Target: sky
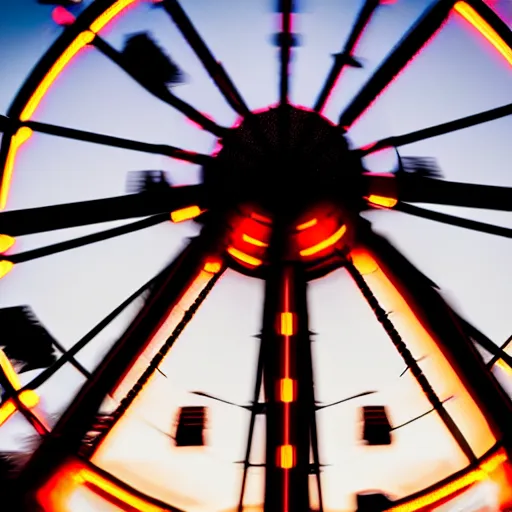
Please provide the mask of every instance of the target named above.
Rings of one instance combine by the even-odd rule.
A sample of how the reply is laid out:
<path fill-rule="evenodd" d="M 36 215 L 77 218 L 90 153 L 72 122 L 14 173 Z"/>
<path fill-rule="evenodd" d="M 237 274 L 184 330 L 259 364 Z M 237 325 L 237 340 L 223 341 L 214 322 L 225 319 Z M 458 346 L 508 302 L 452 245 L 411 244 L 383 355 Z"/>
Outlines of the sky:
<path fill-rule="evenodd" d="M 241 467 L 233 463 L 244 458 L 248 412 L 189 394 L 196 389 L 245 405 L 251 399 L 262 313 L 263 283 L 229 271 L 224 275 L 161 367 L 167 377 L 156 376 L 96 458 L 98 464 L 144 491 L 190 510 L 231 509 L 237 503 Z M 401 430 L 392 449 L 370 452 L 357 441 L 359 406 L 384 402 L 389 408 L 397 426 L 429 409 L 410 376 L 397 379 L 405 366 L 345 272 L 340 270 L 309 285 L 310 328 L 317 333 L 313 347 L 317 399 L 326 404 L 366 390 L 379 390 L 379 394 L 318 413 L 321 459 L 328 465 L 323 474 L 327 510 L 350 510 L 355 491 L 377 489 L 402 497 L 462 467 L 460 453 L 431 416 Z M 28 303 L 53 336 L 67 348 L 173 258 L 199 230 L 194 223 L 168 224 L 18 266 L 0 282 L 0 308 Z M 396 135 L 510 103 L 511 68 L 460 19 L 453 18 L 348 134 L 354 148 L 388 135 Z M 451 304 L 499 345 L 512 333 L 509 310 L 512 299 L 509 241 L 395 213 L 376 211 L 364 215 L 438 285 Z M 41 121 L 209 153 L 215 147 L 215 138 L 184 121 L 183 117 L 147 94 L 98 52 L 88 48 L 73 61 L 43 101 L 34 118 Z M 199 167 L 159 157 L 34 134 L 18 156 L 8 209 L 16 209 L 125 194 L 129 170 L 164 169 L 173 184 L 198 183 Z M 278 95 L 277 49 L 270 44 L 278 23 L 268 0 L 246 2 L 194 0 L 183 0 L 182 5 L 254 111 L 276 102 Z M 435 156 L 447 180 L 512 186 L 510 134 L 512 119 L 505 119 L 403 147 L 402 156 Z M 358 0 L 307 0 L 295 24 L 304 44 L 295 50 L 292 63 L 291 102 L 311 106 L 330 68 L 333 53 L 339 52 L 362 2 Z M 28 0 L 0 1 L 0 111 L 4 113 L 32 67 L 61 32 L 50 19 L 51 8 Z M 126 35 L 148 29 L 186 73 L 186 83 L 175 89 L 176 94 L 224 125 L 230 126 L 236 118 L 166 14 L 142 2 L 102 34 L 114 47 L 121 48 Z M 428 0 L 402 0 L 378 10 L 355 53 L 365 66 L 348 70 L 343 76 L 324 113 L 333 121 L 426 6 Z M 195 404 L 210 406 L 208 447 L 199 453 L 180 453 L 159 430 L 168 432 L 179 406 Z M 66 366 L 41 388 L 42 409 L 55 420 L 84 381 L 74 369 Z M 92 370 L 138 311 L 138 302 L 79 354 L 79 361 Z M 111 223 L 18 238 L 12 252 L 22 251 L 120 224 Z M 17 415 L 0 430 L 1 449 L 21 449 L 30 430 Z M 510 213 L 439 207 L 440 211 L 512 227 Z M 385 172 L 396 167 L 394 152 L 383 152 L 364 160 L 368 169 Z M 261 498 L 261 469 L 254 468 L 246 503 L 257 503 Z M 431 353 L 424 366 L 446 397 L 453 389 L 436 374 Z M 260 422 L 256 431 L 255 460 L 262 455 L 264 424 Z M 405 322 L 396 303 L 390 302 L 396 323 Z M 150 467 L 159 478 L 145 478 L 141 467 Z M 396 476 L 370 469 L 393 466 Z M 202 496 L 193 496 L 200 485 Z"/>

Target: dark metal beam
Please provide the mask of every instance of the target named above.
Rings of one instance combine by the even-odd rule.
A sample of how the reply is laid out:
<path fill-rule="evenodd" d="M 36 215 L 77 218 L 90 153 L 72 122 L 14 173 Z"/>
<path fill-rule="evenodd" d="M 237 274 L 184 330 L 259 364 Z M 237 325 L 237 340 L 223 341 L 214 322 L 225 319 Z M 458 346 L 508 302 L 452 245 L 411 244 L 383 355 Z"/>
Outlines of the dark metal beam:
<path fill-rule="evenodd" d="M 11 236 L 18 236 L 111 221 L 147 216 L 176 210 L 194 205 L 201 205 L 204 201 L 204 189 L 200 184 L 173 188 L 153 193 L 147 192 L 109 198 L 19 210 L 0 212 L 0 233 L 7 234 Z"/>
<path fill-rule="evenodd" d="M 422 16 L 397 45 L 342 113 L 339 118 L 339 126 L 348 130 L 394 79 L 429 41 L 434 34 L 438 31 L 449 15 L 455 0 L 437 0 Z"/>
<path fill-rule="evenodd" d="M 449 307 L 435 288 L 430 285 L 421 272 L 417 269 L 385 239 L 367 229 L 361 233 L 360 244 L 370 252 L 391 282 L 398 290 L 423 326 L 432 337 L 471 395 L 487 419 L 496 438 L 502 442 L 508 453 L 512 456 L 512 404 L 493 376 L 488 370 L 470 339 L 465 335 L 462 327 Z"/>

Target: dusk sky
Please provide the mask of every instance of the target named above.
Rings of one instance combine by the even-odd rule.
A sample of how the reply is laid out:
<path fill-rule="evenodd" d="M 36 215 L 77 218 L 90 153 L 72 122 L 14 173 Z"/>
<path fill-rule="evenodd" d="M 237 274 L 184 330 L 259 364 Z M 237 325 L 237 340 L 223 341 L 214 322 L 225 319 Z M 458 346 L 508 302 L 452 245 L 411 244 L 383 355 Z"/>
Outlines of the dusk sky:
<path fill-rule="evenodd" d="M 255 337 L 261 328 L 263 283 L 228 270 L 162 365 L 166 377 L 155 379 L 99 455 L 98 464 L 148 493 L 188 510 L 223 510 L 237 506 L 241 469 L 234 462 L 244 459 L 249 412 L 191 395 L 189 391 L 200 390 L 243 405 L 251 400 L 258 345 Z M 451 440 L 446 438 L 438 420 L 426 418 L 403 430 L 403 439 L 385 452 L 369 453 L 356 440 L 358 407 L 380 401 L 391 407 L 393 422 L 400 424 L 430 409 L 411 377 L 398 378 L 405 366 L 346 273 L 342 269 L 309 285 L 310 327 L 316 334 L 313 349 L 318 401 L 328 403 L 371 389 L 380 393 L 318 414 L 322 462 L 332 465 L 323 472 L 327 510 L 350 510 L 354 492 L 376 488 L 401 498 L 463 467 Z M 199 229 L 193 222 L 178 225 L 162 224 L 130 235 L 19 265 L 0 281 L 0 307 L 28 304 L 54 337 L 67 348 L 173 258 Z M 397 135 L 510 103 L 512 70 L 498 53 L 455 13 L 439 33 L 348 134 L 353 148 L 386 136 Z M 449 303 L 499 345 L 512 333 L 510 310 L 512 300 L 511 242 L 504 238 L 476 233 L 381 209 L 364 215 L 441 288 Z M 96 50 L 88 47 L 70 64 L 51 89 L 34 116 L 36 120 L 149 142 L 164 143 L 204 153 L 212 152 L 216 138 L 185 121 L 184 117 L 148 94 Z M 17 157 L 8 210 L 126 194 L 127 172 L 152 169 L 165 170 L 173 184 L 198 183 L 200 167 L 161 157 L 34 134 Z M 278 101 L 278 51 L 270 42 L 278 24 L 269 0 L 182 0 L 182 6 L 231 76 L 251 109 L 260 109 Z M 511 118 L 504 119 L 401 148 L 401 156 L 428 156 L 436 158 L 446 180 L 512 186 Z M 302 36 L 302 45 L 293 51 L 291 102 L 311 107 L 332 64 L 331 55 L 340 51 L 362 2 L 358 0 L 305 0 L 293 26 Z M 174 93 L 227 127 L 237 119 L 165 13 L 140 1 L 101 35 L 120 50 L 126 35 L 148 30 L 186 74 L 186 83 L 177 87 Z M 51 21 L 51 8 L 29 0 L 0 0 L 0 112 L 4 114 L 29 72 L 62 30 Z M 355 51 L 364 68 L 345 71 L 324 113 L 333 121 L 409 27 L 429 5 L 431 0 L 401 0 L 379 9 Z M 209 446 L 201 453 L 179 453 L 158 429 L 170 433 L 171 422 L 179 406 L 198 404 L 210 406 Z M 59 415 L 84 381 L 75 369 L 65 367 L 41 388 L 42 408 L 49 415 Z M 137 303 L 79 354 L 79 360 L 91 371 L 135 315 L 141 303 Z M 117 222 L 18 238 L 12 254 L 122 224 Z M 18 415 L 0 430 L 0 449 L 20 449 L 30 430 Z M 441 207 L 437 210 L 512 228 L 511 213 Z M 364 161 L 369 170 L 387 172 L 397 166 L 394 151 L 384 151 Z M 257 504 L 261 498 L 261 470 L 256 468 L 246 503 Z M 255 458 L 261 457 L 264 445 L 264 423 L 257 426 Z M 144 479 L 142 468 L 151 467 L 162 479 Z M 393 466 L 393 474 L 377 470 Z M 23 376 L 27 383 L 37 370 Z M 400 310 L 391 317 L 402 321 Z"/>

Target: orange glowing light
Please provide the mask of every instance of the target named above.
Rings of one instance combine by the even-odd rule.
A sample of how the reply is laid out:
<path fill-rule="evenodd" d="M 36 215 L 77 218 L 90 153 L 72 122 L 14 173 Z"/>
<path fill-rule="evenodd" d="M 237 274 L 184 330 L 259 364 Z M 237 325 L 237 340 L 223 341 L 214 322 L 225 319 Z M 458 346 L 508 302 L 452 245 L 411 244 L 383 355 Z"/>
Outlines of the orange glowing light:
<path fill-rule="evenodd" d="M 289 469 L 295 466 L 295 447 L 289 444 L 278 447 L 278 466 L 284 469 Z"/>
<path fill-rule="evenodd" d="M 77 476 L 77 480 L 81 480 L 85 483 L 97 488 L 115 498 L 141 512 L 163 512 L 162 508 L 149 503 L 116 485 L 112 482 L 100 475 L 86 468 L 80 471 Z"/>
<path fill-rule="evenodd" d="M 254 245 L 260 247 L 268 247 L 268 244 L 252 237 L 244 233 L 242 236 L 242 240 L 252 245 Z"/>
<path fill-rule="evenodd" d="M 21 384 L 18 375 L 4 351 L 0 349 L 0 367 L 5 376 L 15 391 L 21 390 Z M 39 396 L 34 390 L 26 390 L 21 392 L 18 398 L 23 405 L 28 408 L 34 408 L 39 402 Z M 11 398 L 0 406 L 0 426 L 16 412 L 17 408 L 16 402 Z"/>
<path fill-rule="evenodd" d="M 360 274 L 365 275 L 372 273 L 378 270 L 378 266 L 376 262 L 367 251 L 358 249 L 353 249 L 350 254 L 352 261 L 354 265 Z"/>
<path fill-rule="evenodd" d="M 15 413 L 17 409 L 16 406 L 12 400 L 8 400 L 8 401 L 1 405 L 0 408 L 0 426 L 1 426 Z"/>
<path fill-rule="evenodd" d="M 19 396 L 19 398 L 21 402 L 24 406 L 28 408 L 32 408 L 38 405 L 40 398 L 38 394 L 33 390 L 28 390 L 22 391 Z"/>
<path fill-rule="evenodd" d="M 300 253 L 301 256 L 310 256 L 315 254 L 333 245 L 339 241 L 343 237 L 347 230 L 346 225 L 342 225 L 335 233 L 326 239 L 319 243 L 313 246 L 306 249 L 301 250 Z"/>
<path fill-rule="evenodd" d="M 280 323 L 280 335 L 290 336 L 294 334 L 294 320 L 293 313 L 289 312 L 285 312 L 280 315 L 281 322 Z"/>
<path fill-rule="evenodd" d="M 295 392 L 296 384 L 294 380 L 290 378 L 286 377 L 279 380 L 280 386 L 280 398 L 281 402 L 288 403 L 295 401 Z"/>
<path fill-rule="evenodd" d="M 388 208 L 393 208 L 398 202 L 398 200 L 394 198 L 377 195 L 372 194 L 365 198 L 368 202 L 376 206 L 378 206 Z"/>
<path fill-rule="evenodd" d="M 472 470 L 441 487 L 420 497 L 398 506 L 390 508 L 388 512 L 414 512 L 426 507 L 434 504 L 478 482 L 485 480 L 490 479 L 490 474 L 494 471 L 501 465 L 507 461 L 507 456 L 503 453 L 498 453 L 481 463 L 478 468 Z"/>
<path fill-rule="evenodd" d="M 251 214 L 251 218 L 253 218 L 253 219 L 264 223 L 269 224 L 272 222 L 270 218 L 266 217 L 255 212 L 252 212 Z"/>
<path fill-rule="evenodd" d="M 17 411 L 17 406 L 14 400 L 12 398 L 3 403 L 0 407 L 0 427 Z M 39 397 L 35 391 L 31 390 L 26 390 L 20 393 L 19 398 L 20 402 L 27 408 L 32 408 L 36 406 L 39 402 Z"/>
<path fill-rule="evenodd" d="M 311 219 L 311 220 L 301 224 L 296 227 L 297 230 L 300 231 L 307 229 L 314 226 L 318 223 L 318 221 L 315 217 L 314 219 Z"/>
<path fill-rule="evenodd" d="M 64 465 L 37 491 L 36 498 L 45 511 L 65 512 L 69 511 L 73 496 L 82 489 L 88 488 L 92 491 L 99 491 L 98 495 L 109 501 L 121 503 L 133 510 L 144 512 L 164 512 L 164 508 L 152 504 L 145 500 L 122 488 L 113 482 L 81 464 L 76 462 L 72 462 Z"/>
<path fill-rule="evenodd" d="M 512 368 L 502 359 L 500 359 L 496 361 L 495 364 L 497 366 L 502 370 L 509 375 L 512 375 Z"/>
<path fill-rule="evenodd" d="M 235 258 L 251 266 L 255 267 L 261 265 L 263 262 L 259 259 L 249 255 L 231 246 L 227 250 L 228 253 Z"/>
<path fill-rule="evenodd" d="M 203 269 L 204 271 L 209 273 L 214 274 L 218 273 L 220 271 L 222 267 L 222 263 L 219 261 L 215 261 L 211 260 L 213 261 L 207 261 L 204 266 Z"/>
<path fill-rule="evenodd" d="M 7 201 L 16 156 L 17 152 L 21 145 L 29 139 L 32 134 L 32 130 L 27 127 L 21 127 L 12 137 L 4 168 L 4 172 L 0 190 L 0 210 L 5 209 Z"/>
<path fill-rule="evenodd" d="M 6 260 L 0 260 L 0 278 L 4 277 L 7 274 L 11 271 L 14 266 L 15 265 L 11 262 Z"/>
<path fill-rule="evenodd" d="M 6 251 L 11 247 L 12 247 L 15 242 L 14 238 L 8 235 L 4 235 L 0 234 L 0 253 L 2 253 Z"/>
<path fill-rule="evenodd" d="M 21 389 L 21 384 L 18 376 L 15 370 L 10 361 L 6 355 L 3 350 L 0 349 L 0 366 L 5 376 L 14 389 L 17 390 Z"/>
<path fill-rule="evenodd" d="M 473 26 L 482 36 L 490 42 L 493 46 L 505 59 L 512 66 L 512 51 L 502 38 L 498 34 L 476 11 L 474 8 L 464 1 L 458 1 L 454 6 L 454 10 Z"/>
<path fill-rule="evenodd" d="M 170 215 L 172 222 L 177 223 L 192 219 L 200 215 L 202 211 L 197 205 L 192 206 L 173 211 Z"/>

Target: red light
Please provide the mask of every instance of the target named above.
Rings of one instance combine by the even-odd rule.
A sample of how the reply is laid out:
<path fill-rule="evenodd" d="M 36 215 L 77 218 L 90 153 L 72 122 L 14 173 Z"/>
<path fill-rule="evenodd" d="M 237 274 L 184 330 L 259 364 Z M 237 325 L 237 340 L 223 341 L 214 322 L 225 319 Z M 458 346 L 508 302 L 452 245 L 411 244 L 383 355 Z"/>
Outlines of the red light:
<path fill-rule="evenodd" d="M 74 23 L 76 19 L 74 15 L 68 11 L 64 6 L 58 6 L 53 9 L 52 14 L 52 18 L 55 23 L 61 26 L 68 26 Z"/>

